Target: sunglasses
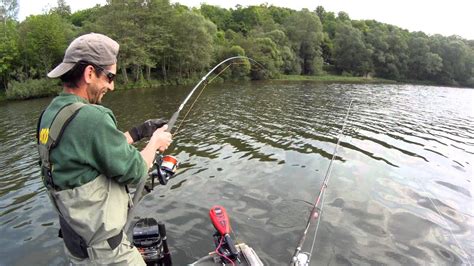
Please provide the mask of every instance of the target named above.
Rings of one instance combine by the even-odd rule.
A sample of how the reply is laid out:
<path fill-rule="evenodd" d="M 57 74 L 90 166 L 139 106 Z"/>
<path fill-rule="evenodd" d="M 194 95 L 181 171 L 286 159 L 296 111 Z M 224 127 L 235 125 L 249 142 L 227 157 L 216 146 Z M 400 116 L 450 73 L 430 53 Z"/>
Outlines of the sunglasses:
<path fill-rule="evenodd" d="M 99 70 L 103 73 L 104 73 L 107 78 L 108 78 L 108 82 L 111 83 L 113 82 L 116 76 L 116 74 L 112 73 L 109 71 L 99 66 L 96 66 L 92 65 Z"/>
<path fill-rule="evenodd" d="M 117 75 L 107 70 L 100 66 L 87 62 L 80 61 L 79 64 L 90 65 L 102 72 L 108 78 L 108 82 L 111 83 L 113 82 L 116 76 Z"/>

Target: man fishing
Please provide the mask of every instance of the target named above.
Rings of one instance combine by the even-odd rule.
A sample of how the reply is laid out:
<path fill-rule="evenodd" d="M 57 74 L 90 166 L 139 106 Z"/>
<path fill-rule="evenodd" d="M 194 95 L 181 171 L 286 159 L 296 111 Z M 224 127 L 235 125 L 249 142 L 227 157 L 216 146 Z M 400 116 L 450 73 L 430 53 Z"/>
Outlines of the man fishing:
<path fill-rule="evenodd" d="M 106 92 L 114 90 L 119 44 L 105 35 L 92 33 L 75 38 L 67 49 L 62 63 L 47 74 L 51 78 L 60 78 L 63 84 L 63 92 L 53 100 L 42 114 L 38 122 L 37 134 L 41 168 L 41 174 L 54 208 L 58 214 L 61 229 L 59 234 L 64 240 L 66 253 L 72 264 L 101 265 L 105 264 L 138 265 L 145 264 L 138 250 L 130 244 L 123 230 L 127 220 L 127 214 L 131 204 L 127 185 L 137 183 L 147 176 L 148 170 L 152 165 L 157 150 L 162 152 L 167 149 L 171 142 L 171 133 L 165 132 L 167 126 L 163 120 L 149 120 L 125 133 L 117 129 L 116 120 L 111 110 L 99 105 Z M 130 144 L 148 136 L 150 140 L 145 148 L 140 152 Z"/>

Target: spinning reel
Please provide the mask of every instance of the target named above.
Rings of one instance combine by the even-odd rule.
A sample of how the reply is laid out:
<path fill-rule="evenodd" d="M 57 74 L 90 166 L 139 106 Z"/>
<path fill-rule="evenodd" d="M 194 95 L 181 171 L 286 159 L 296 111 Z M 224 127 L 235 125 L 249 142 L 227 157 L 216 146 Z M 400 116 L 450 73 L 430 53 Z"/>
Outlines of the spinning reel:
<path fill-rule="evenodd" d="M 175 175 L 179 163 L 176 157 L 169 155 L 164 155 L 157 154 L 155 159 L 153 171 L 150 173 L 151 179 L 151 188 L 146 187 L 148 192 L 152 190 L 154 186 L 154 181 L 156 177 L 161 185 L 166 185 L 169 180 Z"/>

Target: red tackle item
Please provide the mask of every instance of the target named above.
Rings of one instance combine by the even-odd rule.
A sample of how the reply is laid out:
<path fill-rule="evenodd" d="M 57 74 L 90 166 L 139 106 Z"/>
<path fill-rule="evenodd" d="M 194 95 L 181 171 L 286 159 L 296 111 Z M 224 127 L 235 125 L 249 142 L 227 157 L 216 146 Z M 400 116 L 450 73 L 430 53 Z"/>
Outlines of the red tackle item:
<path fill-rule="evenodd" d="M 229 219 L 226 211 L 224 207 L 223 206 L 215 205 L 210 209 L 209 214 L 211 220 L 216 230 L 223 236 L 226 234 L 230 234 L 231 230 Z"/>

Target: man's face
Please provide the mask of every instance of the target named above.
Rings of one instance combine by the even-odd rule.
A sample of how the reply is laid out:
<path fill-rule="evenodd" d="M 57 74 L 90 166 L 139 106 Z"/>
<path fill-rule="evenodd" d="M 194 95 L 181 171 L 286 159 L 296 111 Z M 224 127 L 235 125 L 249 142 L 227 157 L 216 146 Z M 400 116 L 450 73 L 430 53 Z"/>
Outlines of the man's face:
<path fill-rule="evenodd" d="M 99 70 L 99 74 L 94 78 L 92 82 L 88 85 L 87 90 L 88 99 L 91 104 L 101 104 L 103 96 L 110 90 L 113 91 L 114 89 L 114 81 L 110 82 L 108 77 L 107 77 L 105 73 Z M 116 73 L 116 64 L 113 65 L 108 67 L 105 67 L 106 71 L 107 71 L 114 74 Z"/>

